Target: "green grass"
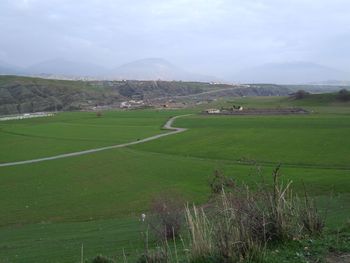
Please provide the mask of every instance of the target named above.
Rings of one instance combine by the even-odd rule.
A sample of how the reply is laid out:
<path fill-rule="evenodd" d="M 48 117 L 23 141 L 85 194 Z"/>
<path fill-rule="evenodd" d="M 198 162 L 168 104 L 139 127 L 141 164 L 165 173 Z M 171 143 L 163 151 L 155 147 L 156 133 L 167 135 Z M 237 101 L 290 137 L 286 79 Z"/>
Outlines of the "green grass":
<path fill-rule="evenodd" d="M 132 148 L 171 154 L 205 158 L 238 161 L 255 161 L 259 163 L 275 163 L 280 162 L 284 165 L 350 169 L 349 157 L 350 141 L 350 115 L 319 115 L 297 116 L 217 116 L 196 115 L 181 119 L 176 122 L 177 126 L 190 128 L 188 132 L 171 137 L 162 139 L 145 144 L 136 146 Z"/>
<path fill-rule="evenodd" d="M 173 112 L 135 111 L 126 112 L 120 111 L 112 111 L 103 113 L 103 117 L 97 117 L 95 112 L 82 112 L 60 113 L 53 117 L 39 118 L 2 122 L 0 122 L 0 143 L 1 147 L 0 158 L 0 162 L 6 162 L 24 160 L 60 154 L 123 143 L 151 136 L 162 132 L 161 128 L 164 123 L 171 115 L 178 114 Z"/>
<path fill-rule="evenodd" d="M 22 227 L 7 227 L 1 229 L 0 244 L 1 257 L 0 262 L 48 262 L 52 263 L 71 262 L 80 262 L 81 247 L 83 243 L 84 258 L 92 258 L 99 254 L 112 254 L 121 258 L 123 257 L 123 248 L 125 254 L 129 257 L 142 249 L 142 244 L 140 234 L 142 227 L 139 221 L 135 218 L 127 219 L 91 221 L 75 223 L 67 223 L 55 224 L 45 223 L 29 225 Z"/>
<path fill-rule="evenodd" d="M 333 262 L 346 262 L 344 261 L 339 261 L 342 260 L 342 254 L 346 254 L 349 255 L 350 249 L 350 244 L 349 239 L 350 237 L 349 232 L 338 233 L 336 232 L 329 232 L 325 235 L 317 238 L 310 238 L 303 240 L 298 240 L 289 242 L 285 244 L 279 245 L 274 247 L 270 247 L 267 251 L 266 262 L 273 263 L 285 262 L 294 263 L 322 262 L 330 262 L 325 260 L 327 256 L 333 255 L 334 257 Z"/>
<path fill-rule="evenodd" d="M 211 104 L 212 107 L 232 107 L 232 105 L 240 105 L 244 107 L 259 108 L 289 107 L 301 107 L 306 109 L 314 113 L 339 114 L 350 114 L 350 102 L 343 102 L 336 99 L 337 94 L 331 93 L 326 93 L 324 94 L 314 94 L 310 95 L 306 98 L 297 100 L 290 97 L 237 97 L 229 98 L 225 100 L 220 100 Z"/>
<path fill-rule="evenodd" d="M 190 202 L 202 203 L 208 199 L 208 178 L 216 168 L 239 181 L 253 185 L 256 179 L 254 166 L 247 164 L 253 160 L 259 162 L 264 178 L 271 178 L 271 171 L 278 162 L 282 162 L 282 172 L 286 180 L 292 180 L 296 192 L 302 193 L 304 184 L 312 196 L 316 198 L 323 211 L 329 209 L 327 227 L 337 230 L 349 217 L 350 188 L 349 145 L 350 117 L 347 106 L 322 107 L 322 112 L 304 116 L 287 116 L 239 117 L 195 115 L 176 120 L 176 126 L 190 128 L 186 132 L 143 144 L 121 149 L 115 149 L 87 155 L 27 165 L 0 168 L 0 262 L 75 262 L 79 260 L 81 243 L 84 243 L 87 258 L 99 254 L 120 255 L 123 248 L 129 253 L 141 248 L 138 235 L 139 227 L 138 218 L 141 213 L 147 211 L 151 198 L 159 192 L 170 190 L 177 190 Z M 163 132 L 160 127 L 171 116 L 182 114 L 186 111 L 147 111 L 105 112 L 102 118 L 97 118 L 94 113 L 82 112 L 64 113 L 51 118 L 33 119 L 0 123 L 1 162 L 28 159 L 131 141 Z M 243 97 L 246 104 L 256 107 L 280 104 L 286 98 L 258 98 L 254 100 Z M 215 102 L 219 105 L 232 102 Z"/>
<path fill-rule="evenodd" d="M 137 215 L 148 209 L 148 203 L 151 197 L 157 193 L 171 189 L 175 189 L 183 193 L 189 201 L 206 201 L 208 191 L 207 180 L 215 169 L 219 169 L 241 181 L 252 182 L 257 178 L 249 174 L 253 172 L 250 166 L 196 158 L 149 153 L 123 149 L 117 149 L 89 155 L 34 164 L 14 167 L 5 167 L 1 169 L 0 202 L 0 225 L 37 223 L 44 222 L 60 222 L 110 218 L 128 215 Z M 348 171 L 340 170 L 334 170 L 295 168 L 282 169 L 287 178 L 295 180 L 296 187 L 301 188 L 302 180 L 308 185 L 312 184 L 309 190 L 315 195 L 324 195 L 334 191 L 338 194 L 348 193 Z M 265 167 L 262 172 L 267 176 L 271 173 L 272 167 Z M 12 196 L 16 196 L 15 203 Z"/>

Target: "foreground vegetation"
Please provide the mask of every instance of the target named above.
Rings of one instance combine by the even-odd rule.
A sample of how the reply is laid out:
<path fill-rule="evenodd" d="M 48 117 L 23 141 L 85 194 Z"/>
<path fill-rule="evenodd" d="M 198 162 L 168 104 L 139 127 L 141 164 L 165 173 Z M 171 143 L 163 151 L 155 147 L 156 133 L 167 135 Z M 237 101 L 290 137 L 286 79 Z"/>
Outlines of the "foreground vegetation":
<path fill-rule="evenodd" d="M 141 225 L 139 219 L 141 212 L 148 214 L 150 201 L 160 192 L 174 190 L 180 193 L 185 200 L 199 205 L 208 201 L 208 179 L 217 168 L 238 182 L 253 185 L 255 180 L 251 175 L 259 166 L 262 178 L 269 179 L 276 163 L 282 163 L 282 171 L 286 181 L 293 180 L 294 189 L 300 196 L 304 191 L 303 183 L 322 211 L 328 210 L 326 221 L 326 231 L 324 236 L 302 240 L 287 241 L 280 247 L 265 252 L 271 263 L 275 256 L 288 262 L 300 262 L 296 252 L 307 260 L 307 252 L 316 257 L 332 249 L 330 244 L 334 243 L 336 252 L 346 251 L 349 230 L 340 232 L 349 217 L 350 188 L 349 175 L 349 108 L 345 102 L 326 106 L 314 101 L 304 101 L 304 106 L 314 112 L 307 116 L 296 116 L 234 117 L 194 115 L 176 121 L 175 126 L 190 128 L 187 132 L 144 144 L 122 149 L 116 149 L 88 155 L 34 164 L 0 168 L 0 262 L 74 262 L 80 260 L 81 247 L 84 243 L 84 258 L 92 258 L 100 253 L 112 257 L 119 256 L 123 261 L 123 250 L 130 262 L 144 250 L 140 235 Z M 39 157 L 138 139 L 162 132 L 161 127 L 167 118 L 184 113 L 177 111 L 148 111 L 106 112 L 100 117 L 88 112 L 64 113 L 51 118 L 34 119 L 1 123 L 0 139 L 2 143 L 1 162 Z M 285 98 L 270 98 L 245 98 L 214 102 L 213 107 L 232 103 L 260 107 L 302 104 Z M 314 242 L 309 251 L 304 249 L 309 242 Z M 197 109 L 186 111 L 196 113 Z"/>
<path fill-rule="evenodd" d="M 271 187 L 263 180 L 258 181 L 255 190 L 251 190 L 247 185 L 240 186 L 232 179 L 226 177 L 217 171 L 210 184 L 212 196 L 208 204 L 199 208 L 194 205 L 192 209 L 188 204 L 185 210 L 186 223 L 184 227 L 188 229 L 189 237 L 182 238 L 180 233 L 181 219 L 174 200 L 164 198 L 157 202 L 157 209 L 153 209 L 153 214 L 149 220 L 152 227 L 152 217 L 158 219 L 156 225 L 163 235 L 158 235 L 159 239 L 164 241 L 165 245 L 159 249 L 151 251 L 146 245 L 146 250 L 142 257 L 144 262 L 255 262 L 265 262 L 267 247 L 295 240 L 303 240 L 310 237 L 318 237 L 322 234 L 324 227 L 324 218 L 318 211 L 313 201 L 304 192 L 304 197 L 300 199 L 291 191 L 291 182 L 284 183 L 281 181 L 280 166 L 273 171 L 273 183 Z M 178 250 L 174 242 L 173 253 L 166 241 L 180 237 L 184 250 Z M 154 233 L 159 234 L 159 230 Z"/>

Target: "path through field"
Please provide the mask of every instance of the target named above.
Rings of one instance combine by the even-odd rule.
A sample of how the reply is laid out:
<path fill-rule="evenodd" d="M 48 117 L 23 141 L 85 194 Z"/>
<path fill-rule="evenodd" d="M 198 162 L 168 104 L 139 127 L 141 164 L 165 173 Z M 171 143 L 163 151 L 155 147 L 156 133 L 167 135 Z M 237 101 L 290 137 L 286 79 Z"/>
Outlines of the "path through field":
<path fill-rule="evenodd" d="M 164 124 L 163 128 L 171 131 L 170 132 L 156 135 L 135 141 L 121 144 L 103 147 L 97 148 L 76 152 L 64 154 L 41 158 L 22 161 L 4 163 L 0 163 L 0 167 L 11 166 L 34 163 L 65 158 L 93 153 L 101 151 L 113 149 L 117 148 L 121 148 L 133 145 L 147 142 L 161 138 L 167 136 L 183 132 L 187 130 L 186 128 L 178 128 L 172 126 L 173 122 L 178 118 L 191 115 L 190 113 L 185 115 L 181 115 L 172 117 Z"/>

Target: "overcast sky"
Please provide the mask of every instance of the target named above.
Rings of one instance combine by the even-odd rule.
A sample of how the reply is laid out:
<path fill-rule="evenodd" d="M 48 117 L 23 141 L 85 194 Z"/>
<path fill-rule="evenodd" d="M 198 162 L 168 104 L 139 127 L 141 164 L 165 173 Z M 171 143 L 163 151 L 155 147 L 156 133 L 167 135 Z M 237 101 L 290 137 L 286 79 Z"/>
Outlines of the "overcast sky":
<path fill-rule="evenodd" d="M 81 61 L 88 61 L 111 67 L 133 60 L 150 57 L 158 57 L 166 59 L 186 69 L 207 74 L 220 76 L 236 70 L 271 62 L 298 61 L 309 61 L 337 68 L 346 71 L 350 68 L 350 0 L 160 0 L 0 0 L 0 60 L 17 65 L 26 66 L 43 60 L 60 57 Z"/>

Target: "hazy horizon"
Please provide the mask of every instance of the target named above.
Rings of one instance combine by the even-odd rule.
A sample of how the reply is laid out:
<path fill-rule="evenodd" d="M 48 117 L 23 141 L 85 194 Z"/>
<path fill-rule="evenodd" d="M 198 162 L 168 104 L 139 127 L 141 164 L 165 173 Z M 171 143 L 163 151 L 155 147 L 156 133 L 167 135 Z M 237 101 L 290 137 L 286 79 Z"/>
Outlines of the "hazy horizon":
<path fill-rule="evenodd" d="M 196 0 L 176 0 L 168 1 L 152 0 L 128 2 L 124 1 L 99 1 L 95 0 L 81 1 L 5 0 L 0 3 L 0 29 L 2 33 L 0 44 L 0 61 L 24 67 L 47 60 L 59 58 L 80 62 L 90 62 L 109 69 L 135 60 L 146 58 L 163 58 L 191 72 L 226 78 L 238 71 L 268 63 L 292 62 L 301 61 L 310 62 L 348 72 L 350 52 L 348 45 L 350 41 L 350 33 L 347 29 L 350 25 L 350 2 L 343 0 L 326 1 L 296 0 L 286 2 L 274 0 L 233 0 L 204 1 Z"/>

